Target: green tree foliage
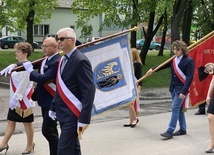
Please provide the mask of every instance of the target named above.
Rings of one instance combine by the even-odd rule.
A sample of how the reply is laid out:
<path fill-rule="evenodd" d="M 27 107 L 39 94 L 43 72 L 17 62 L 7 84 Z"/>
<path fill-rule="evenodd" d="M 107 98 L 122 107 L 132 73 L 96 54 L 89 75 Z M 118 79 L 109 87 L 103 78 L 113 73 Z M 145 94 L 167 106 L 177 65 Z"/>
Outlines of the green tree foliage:
<path fill-rule="evenodd" d="M 197 6 L 195 11 L 194 12 L 195 21 L 194 21 L 198 31 L 198 33 L 201 33 L 202 35 L 203 36 L 214 30 L 214 0 L 199 0 L 201 1 L 197 1 Z"/>
<path fill-rule="evenodd" d="M 7 20 L 10 19 L 8 15 L 8 11 L 7 6 L 6 6 L 4 1 L 0 1 L 1 2 L 0 7 L 0 29 L 2 29 L 5 25 L 12 24 L 10 21 L 11 20 Z"/>
<path fill-rule="evenodd" d="M 53 10 L 57 5 L 58 7 L 58 0 L 10 0 L 4 0 L 4 4 L 2 8 L 6 14 L 7 19 L 3 25 L 2 23 L 3 26 L 7 25 L 10 29 L 15 31 L 20 30 L 27 30 L 27 39 L 32 45 L 33 39 L 33 24 L 37 24 L 41 22 L 42 20 L 50 18 Z M 2 11 L 0 16 L 4 15 Z"/>
<path fill-rule="evenodd" d="M 75 0 L 72 5 L 72 9 L 73 13 L 78 14 L 77 27 L 82 29 L 82 36 L 80 37 L 84 37 L 91 34 L 93 29 L 89 23 L 90 19 L 95 17 L 96 16 L 102 16 L 103 21 L 100 26 L 100 30 L 102 30 L 103 26 L 111 27 L 112 25 L 119 27 L 123 29 L 129 28 L 132 23 L 137 24 L 135 23 L 140 22 L 138 17 L 136 16 L 134 20 L 132 15 L 134 2 L 136 2 L 136 0 L 113 0 L 115 1 L 109 0 L 92 0 L 94 1 L 88 0 Z M 141 10 L 138 5 L 134 5 L 136 6 L 138 10 Z"/>
<path fill-rule="evenodd" d="M 181 39 L 181 35 L 188 44 L 189 39 L 192 16 L 192 12 L 196 11 L 197 17 L 194 23 L 200 23 L 198 27 L 204 34 L 208 33 L 204 31 L 208 31 L 213 30 L 213 10 L 214 0 L 153 0 L 113 0 L 76 0 L 72 5 L 72 11 L 77 14 L 78 14 L 77 27 L 82 29 L 82 37 L 90 35 L 93 30 L 93 26 L 89 24 L 90 19 L 96 16 L 102 16 L 103 21 L 100 26 L 100 30 L 105 26 L 109 27 L 116 26 L 121 28 L 121 30 L 132 27 L 139 24 L 144 23 L 142 27 L 143 32 L 145 40 L 144 45 L 141 51 L 141 58 L 143 65 L 145 62 L 150 43 L 158 30 L 161 28 L 163 29 L 163 37 L 165 37 L 167 29 L 170 28 L 171 32 L 171 42 Z M 131 41 L 132 47 L 135 47 L 136 37 L 136 33 L 133 35 L 131 35 Z M 164 44 L 164 39 L 162 39 L 162 51 Z M 161 52 L 157 55 L 164 55 Z M 209 30 L 205 28 L 209 26 Z M 168 23 L 172 23 L 169 26 Z"/>
<path fill-rule="evenodd" d="M 109 0 L 75 0 L 72 5 L 72 11 L 77 14 L 78 14 L 77 27 L 82 29 L 82 37 L 90 35 L 93 29 L 89 23 L 90 19 L 94 17 L 103 15 L 103 20 L 100 26 L 100 30 L 102 30 L 103 26 L 111 27 L 112 26 L 116 26 L 121 28 L 121 30 L 129 28 L 137 25 L 143 23 L 148 23 L 142 27 L 144 33 L 145 41 L 145 46 L 142 51 L 143 55 L 141 54 L 142 62 L 145 63 L 146 56 L 148 51 L 149 45 L 152 39 L 161 25 L 163 18 L 163 16 L 165 9 L 161 9 L 161 6 L 164 6 L 164 8 L 168 8 L 172 6 L 174 0 L 152 0 L 154 1 L 148 0 L 113 0 L 115 1 Z M 133 32 L 131 36 L 131 41 L 132 47 L 136 47 L 136 33 Z"/>

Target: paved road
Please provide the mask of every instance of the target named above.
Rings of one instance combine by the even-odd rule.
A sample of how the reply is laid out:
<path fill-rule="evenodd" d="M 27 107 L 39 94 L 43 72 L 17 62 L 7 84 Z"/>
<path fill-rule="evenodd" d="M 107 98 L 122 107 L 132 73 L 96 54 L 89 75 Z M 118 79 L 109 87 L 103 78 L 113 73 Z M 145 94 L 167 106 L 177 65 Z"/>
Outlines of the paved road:
<path fill-rule="evenodd" d="M 203 155 L 206 148 L 210 140 L 209 135 L 207 116 L 206 115 L 200 116 L 195 116 L 194 113 L 197 109 L 189 110 L 186 114 L 188 128 L 187 131 L 187 135 L 174 138 L 170 140 L 164 140 L 159 134 L 166 130 L 171 113 L 170 112 L 170 100 L 165 99 L 149 100 L 149 95 L 151 92 L 158 93 L 151 90 L 142 93 L 147 97 L 146 101 L 143 96 L 141 102 L 141 116 L 139 116 L 140 123 L 134 128 L 125 128 L 121 126 L 128 121 L 128 112 L 126 108 L 122 108 L 118 110 L 106 113 L 93 120 L 91 124 L 83 136 L 83 140 L 81 140 L 82 151 L 84 155 L 160 155 Z M 34 111 L 36 116 L 34 124 L 35 126 L 35 135 L 34 140 L 36 144 L 34 155 L 48 155 L 48 144 L 41 132 L 41 123 L 42 119 L 40 115 L 40 108 L 35 106 Z M 25 146 L 26 140 L 26 136 L 23 129 L 23 125 L 21 123 L 17 125 L 16 133 L 9 142 L 10 148 L 7 154 L 10 155 L 14 155 L 21 154 L 21 152 Z M 1 110 L 0 117 L 0 141 L 3 139 L 2 135 L 4 132 L 6 124 L 5 118 L 8 108 L 9 89 L 0 87 L 0 96 Z M 164 92 L 166 90 L 158 90 Z"/>
<path fill-rule="evenodd" d="M 151 98 L 147 97 L 141 98 L 140 102 L 141 110 L 140 116 L 144 116 L 156 114 L 161 113 L 165 113 L 171 111 L 170 108 L 170 103 L 171 105 L 170 99 L 167 98 L 165 93 L 166 98 L 160 99 L 156 98 L 156 100 L 151 100 Z M 2 86 L 4 85 L 0 85 L 0 102 L 1 104 L 0 109 L 1 113 L 0 114 L 0 124 L 1 122 L 0 129 L 0 136 L 4 134 L 5 127 L 6 123 L 6 118 L 8 110 L 9 92 L 9 90 L 8 85 Z M 106 112 L 105 114 L 96 117 L 96 118 L 92 120 L 92 124 L 94 122 L 99 122 L 117 120 L 126 119 L 126 117 L 128 122 L 129 115 L 128 117 L 128 112 L 126 107 L 123 107 L 123 108 L 113 111 Z M 39 131 L 41 128 L 41 114 L 40 107 L 39 107 L 36 102 L 36 106 L 34 107 L 35 123 L 34 121 L 35 131 Z M 22 124 L 18 123 L 16 129 L 16 133 L 20 133 L 24 132 L 24 129 Z M 152 89 L 150 93 L 150 91 L 144 92 L 145 96 L 155 96 L 151 93 Z M 124 124 L 126 123 L 125 121 Z"/>

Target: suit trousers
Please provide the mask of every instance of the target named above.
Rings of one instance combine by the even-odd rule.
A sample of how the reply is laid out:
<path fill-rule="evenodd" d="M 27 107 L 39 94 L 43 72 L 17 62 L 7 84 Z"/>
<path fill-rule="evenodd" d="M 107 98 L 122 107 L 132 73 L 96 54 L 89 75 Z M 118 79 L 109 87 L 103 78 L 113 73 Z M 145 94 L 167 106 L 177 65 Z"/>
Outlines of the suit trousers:
<path fill-rule="evenodd" d="M 43 121 L 42 126 L 42 133 L 45 138 L 46 138 L 49 143 L 49 145 L 50 155 L 57 155 L 57 149 L 59 136 L 58 135 L 57 125 L 57 121 L 53 121 L 49 116 L 48 114 L 49 110 L 49 107 L 43 107 L 41 108 L 42 112 Z"/>
<path fill-rule="evenodd" d="M 186 122 L 184 112 L 182 110 L 182 104 L 184 100 L 179 98 L 179 94 L 176 93 L 175 88 L 171 94 L 172 96 L 172 113 L 171 118 L 167 131 L 172 132 L 170 133 L 174 132 L 174 131 L 176 127 L 177 121 L 179 121 L 180 129 L 184 131 L 186 131 Z"/>
<path fill-rule="evenodd" d="M 58 149 L 58 154 L 56 155 L 81 155 L 81 150 L 79 141 L 77 131 L 77 123 L 75 119 L 75 122 L 60 122 L 61 132 L 59 140 Z"/>

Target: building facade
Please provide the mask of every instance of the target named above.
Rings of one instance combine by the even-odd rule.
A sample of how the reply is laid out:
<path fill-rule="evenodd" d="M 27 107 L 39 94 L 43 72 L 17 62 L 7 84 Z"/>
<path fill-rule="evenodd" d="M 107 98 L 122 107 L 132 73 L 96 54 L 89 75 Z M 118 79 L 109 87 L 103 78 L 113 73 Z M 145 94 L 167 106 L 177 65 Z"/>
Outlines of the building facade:
<path fill-rule="evenodd" d="M 77 14 L 73 14 L 71 9 L 71 5 L 73 1 L 74 0 L 58 0 L 59 2 L 59 7 L 55 8 L 50 19 L 43 20 L 40 24 L 38 24 L 34 25 L 33 38 L 34 36 L 33 40 L 41 44 L 43 42 L 44 38 L 47 34 L 56 34 L 57 31 L 61 28 L 65 27 L 69 27 L 73 28 L 76 32 L 77 36 L 77 39 L 81 41 L 82 42 L 86 42 L 88 38 L 89 37 L 102 37 L 116 33 L 120 31 L 122 30 L 118 28 L 112 28 L 104 27 L 104 29 L 100 32 L 99 33 L 99 28 L 102 22 L 103 15 L 102 17 L 102 15 L 95 17 L 89 21 L 88 20 L 88 24 L 90 24 L 93 26 L 93 30 L 92 35 L 85 38 L 80 38 L 81 34 L 81 28 L 77 29 L 76 23 L 78 16 Z M 18 35 L 24 37 L 22 38 L 26 38 L 27 34 L 26 31 L 22 31 L 13 33 L 8 31 L 6 27 L 5 26 L 2 30 L 2 36 L 11 35 Z"/>

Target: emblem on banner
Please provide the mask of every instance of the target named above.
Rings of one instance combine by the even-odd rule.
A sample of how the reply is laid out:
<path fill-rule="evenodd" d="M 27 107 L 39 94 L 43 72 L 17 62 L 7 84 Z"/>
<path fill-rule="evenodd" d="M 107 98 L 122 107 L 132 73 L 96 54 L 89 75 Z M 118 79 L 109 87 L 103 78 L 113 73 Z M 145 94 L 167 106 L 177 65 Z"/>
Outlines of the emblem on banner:
<path fill-rule="evenodd" d="M 95 66 L 94 73 L 94 78 L 97 89 L 99 89 L 103 91 L 110 91 L 122 86 L 126 85 L 125 79 L 123 74 L 121 64 L 119 58 L 119 57 L 100 63 L 96 68 Z"/>

